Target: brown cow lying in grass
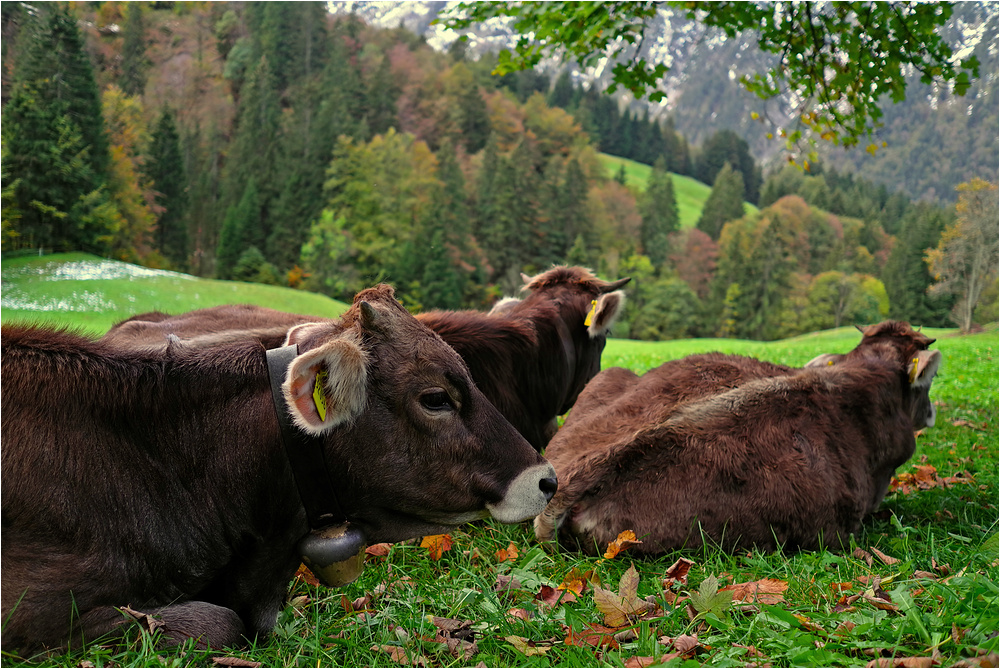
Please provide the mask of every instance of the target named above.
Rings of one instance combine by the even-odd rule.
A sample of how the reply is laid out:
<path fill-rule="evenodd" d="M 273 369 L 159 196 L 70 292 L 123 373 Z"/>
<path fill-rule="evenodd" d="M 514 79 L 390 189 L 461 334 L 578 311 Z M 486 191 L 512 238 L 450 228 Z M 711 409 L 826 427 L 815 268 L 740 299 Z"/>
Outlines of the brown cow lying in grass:
<path fill-rule="evenodd" d="M 168 640 L 190 637 L 216 648 L 264 635 L 271 631 L 301 557 L 299 542 L 309 531 L 306 510 L 282 440 L 263 347 L 253 339 L 197 347 L 176 342 L 153 349 L 119 347 L 61 331 L 4 324 L 2 335 L 2 556 L 2 646 L 6 654 L 94 639 L 122 624 L 121 606 L 158 617 Z M 287 335 L 297 351 L 280 378 L 291 421 L 318 440 L 319 463 L 332 479 L 328 490 L 351 525 L 372 542 L 400 541 L 492 515 L 503 522 L 520 522 L 540 513 L 556 488 L 553 470 L 478 391 L 460 357 L 395 301 L 392 290 L 386 286 L 363 291 L 340 320 L 298 326 Z"/>
<path fill-rule="evenodd" d="M 624 303 L 624 294 L 619 290 L 629 279 L 607 282 L 597 278 L 584 268 L 557 266 L 532 278 L 525 276 L 524 299 L 503 301 L 489 313 L 470 311 L 436 311 L 416 315 L 418 319 L 438 334 L 463 357 L 477 386 L 536 450 L 541 450 L 556 431 L 556 417 L 569 410 L 588 381 L 600 370 L 600 361 L 609 331 Z M 117 324 L 101 340 L 108 343 L 127 347 L 165 345 L 171 336 L 185 340 L 196 339 L 202 343 L 254 337 L 270 348 L 283 345 L 285 333 L 291 326 L 320 319 L 249 305 L 224 305 L 171 316 L 158 312 L 143 314 Z"/>
<path fill-rule="evenodd" d="M 934 424 L 934 409 L 927 394 L 942 357 L 939 351 L 926 350 L 933 341 L 903 323 L 888 322 L 866 328 L 861 344 L 844 356 L 821 356 L 801 370 L 742 357 L 711 353 L 669 362 L 641 377 L 621 368 L 606 369 L 589 384 L 545 453 L 559 475 L 560 490 L 535 522 L 536 537 L 589 551 L 603 548 L 623 530 L 633 530 L 642 543 L 632 550 L 654 554 L 711 543 L 730 551 L 755 546 L 763 550 L 829 547 L 838 549 L 880 503 L 896 468 L 912 456 L 915 446 L 913 431 Z"/>

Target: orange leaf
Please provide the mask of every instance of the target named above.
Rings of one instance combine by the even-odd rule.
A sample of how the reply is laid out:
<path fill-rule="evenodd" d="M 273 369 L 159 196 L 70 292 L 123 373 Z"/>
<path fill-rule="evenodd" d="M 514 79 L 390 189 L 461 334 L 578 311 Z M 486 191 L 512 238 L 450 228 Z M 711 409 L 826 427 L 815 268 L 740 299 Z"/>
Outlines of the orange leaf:
<path fill-rule="evenodd" d="M 534 599 L 541 601 L 550 606 L 554 606 L 572 602 L 576 600 L 576 596 L 571 590 L 559 590 L 547 585 L 543 585 Z"/>
<path fill-rule="evenodd" d="M 320 584 L 316 577 L 312 573 L 304 564 L 301 563 L 295 575 L 295 578 L 306 583 L 307 584 L 314 587 L 318 587 Z"/>
<path fill-rule="evenodd" d="M 503 562 L 509 560 L 516 560 L 519 554 L 517 547 L 511 542 L 507 549 L 500 549 L 496 551 L 496 556 L 499 562 Z"/>
<path fill-rule="evenodd" d="M 587 583 L 593 575 L 593 571 L 589 570 L 583 573 L 580 569 L 574 567 L 566 576 L 557 588 L 559 590 L 564 590 L 572 592 L 580 596 L 586 588 Z"/>
<path fill-rule="evenodd" d="M 635 533 L 631 530 L 625 530 L 619 534 L 615 540 L 609 543 L 607 550 L 603 556 L 607 559 L 613 559 L 621 552 L 632 546 L 643 543 L 637 540 Z"/>
<path fill-rule="evenodd" d="M 440 560 L 443 554 L 452 548 L 453 542 L 450 534 L 444 534 L 442 535 L 432 535 L 424 536 L 421 542 L 420 547 L 429 549 L 430 558 L 435 561 Z"/>
<path fill-rule="evenodd" d="M 590 623 L 582 630 L 578 631 L 568 628 L 568 633 L 564 641 L 566 645 L 579 647 L 588 646 L 594 646 L 599 647 L 608 646 L 614 649 L 618 649 L 619 645 L 613 635 L 618 631 L 617 628 L 606 627 L 595 623 Z"/>
<path fill-rule="evenodd" d="M 734 584 L 722 588 L 723 591 L 729 590 L 733 591 L 733 600 L 754 603 L 773 605 L 784 601 L 783 593 L 788 587 L 787 582 L 765 578 L 758 581 Z"/>
<path fill-rule="evenodd" d="M 871 548 L 871 552 L 878 557 L 887 565 L 892 565 L 901 561 L 884 553 L 875 548 Z"/>

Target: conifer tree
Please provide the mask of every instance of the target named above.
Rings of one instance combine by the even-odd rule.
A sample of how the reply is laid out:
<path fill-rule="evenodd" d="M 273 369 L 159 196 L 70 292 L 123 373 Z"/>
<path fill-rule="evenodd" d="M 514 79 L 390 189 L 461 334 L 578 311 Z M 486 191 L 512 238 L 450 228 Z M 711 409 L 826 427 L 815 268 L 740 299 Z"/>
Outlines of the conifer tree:
<path fill-rule="evenodd" d="M 651 172 L 644 196 L 641 200 L 639 210 L 642 217 L 641 242 L 645 253 L 650 259 L 654 267 L 659 268 L 665 263 L 671 251 L 669 237 L 679 229 L 679 213 L 671 176 L 666 170 L 666 161 L 662 156 L 657 159 Z"/>
<path fill-rule="evenodd" d="M 144 91 L 146 82 L 146 72 L 149 62 L 146 52 L 146 44 L 144 10 L 144 3 L 134 2 L 127 2 L 126 7 L 126 18 L 123 33 L 121 76 L 119 80 L 119 86 L 129 96 L 141 95 Z"/>
<path fill-rule="evenodd" d="M 744 212 L 742 175 L 734 170 L 726 162 L 716 177 L 711 193 L 706 201 L 701 216 L 695 226 L 710 236 L 713 240 L 717 241 L 725 223 L 744 217 Z"/>
<path fill-rule="evenodd" d="M 156 193 L 156 203 L 161 209 L 157 225 L 157 245 L 161 253 L 177 266 L 185 266 L 188 254 L 187 207 L 187 182 L 179 135 L 171 108 L 165 107 L 153 133 L 146 173 L 153 180 Z"/>
<path fill-rule="evenodd" d="M 232 278 L 234 269 L 243 253 L 251 247 L 260 245 L 259 233 L 260 227 L 260 204 L 255 180 L 251 177 L 237 205 L 228 207 L 219 238 L 216 254 L 216 277 L 223 279 Z"/>

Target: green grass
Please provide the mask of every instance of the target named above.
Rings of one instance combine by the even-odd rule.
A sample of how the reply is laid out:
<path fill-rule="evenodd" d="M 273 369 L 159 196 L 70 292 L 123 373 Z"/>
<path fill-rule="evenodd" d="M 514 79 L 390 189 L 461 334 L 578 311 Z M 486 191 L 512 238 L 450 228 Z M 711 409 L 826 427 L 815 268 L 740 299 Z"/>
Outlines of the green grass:
<path fill-rule="evenodd" d="M 202 279 L 185 274 L 154 271 L 81 253 L 69 253 L 42 257 L 25 257 L 3 260 L 0 272 L 2 283 L 2 310 L 0 316 L 4 322 L 23 320 L 57 326 L 70 326 L 95 335 L 103 334 L 115 323 L 142 312 L 159 311 L 174 314 L 201 308 L 233 303 L 250 303 L 290 312 L 335 318 L 349 306 L 343 303 L 315 293 L 259 284 Z"/>
<path fill-rule="evenodd" d="M 658 559 L 633 559 L 627 551 L 612 559 L 588 558 L 572 552 L 550 552 L 535 544 L 530 524 L 507 526 L 489 522 L 452 531 L 454 546 L 437 561 L 417 544 L 393 544 L 387 557 L 371 558 L 358 582 L 335 590 L 295 580 L 273 636 L 230 655 L 271 666 L 402 666 L 396 658 L 428 666 L 622 666 L 637 656 L 658 659 L 674 652 L 673 640 L 684 634 L 698 637 L 694 649 L 669 661 L 666 666 L 744 666 L 755 660 L 775 666 L 864 666 L 876 658 L 934 657 L 942 667 L 998 649 L 998 337 L 996 331 L 962 337 L 949 330 L 927 330 L 945 357 L 930 393 L 939 406 L 937 425 L 920 433 L 914 458 L 896 474 L 914 473 L 916 466 L 933 465 L 940 477 L 967 476 L 971 482 L 889 493 L 879 512 L 868 518 L 850 550 L 768 554 L 752 551 L 732 556 L 713 549 L 671 553 Z M 798 366 L 819 353 L 850 351 L 861 336 L 851 327 L 767 343 L 727 340 L 690 340 L 656 343 L 610 340 L 603 356 L 603 367 L 625 366 L 641 373 L 675 357 L 716 349 Z M 612 590 L 631 564 L 639 571 L 637 597 L 652 597 L 662 611 L 630 624 L 635 639 L 617 641 L 594 626 L 604 623 L 590 585 L 575 601 L 549 606 L 538 598 L 544 586 L 557 587 L 574 570 L 589 572 Z M 97 646 L 25 660 L 3 655 L 4 666 L 209 666 L 212 657 L 190 648 L 155 650 L 150 635 L 134 630 L 125 646 Z M 713 576 L 723 585 L 770 578 L 788 584 L 781 602 L 747 608 L 719 603 L 693 623 L 684 598 Z M 467 622 L 478 649 L 473 656 L 457 660 L 436 637 L 431 616 Z M 663 582 L 667 569 L 681 556 L 694 562 L 686 584 Z M 877 577 L 896 610 L 883 610 L 863 598 Z M 877 549 L 898 561 L 891 564 L 852 551 Z M 501 561 L 496 553 L 514 543 L 517 558 Z M 588 629 L 599 646 L 577 641 Z M 518 579 L 515 588 L 497 587 L 508 576 Z M 517 648 L 515 636 L 535 644 Z"/>
<path fill-rule="evenodd" d="M 711 192 L 711 187 L 691 177 L 671 173 L 674 189 L 679 211 L 681 228 L 694 227 L 700 217 L 705 202 Z M 606 166 L 609 174 L 616 175 L 621 165 L 625 165 L 626 185 L 641 191 L 645 190 L 652 167 L 624 158 L 601 153 L 600 155 Z M 759 211 L 755 206 L 746 201 L 745 206 L 748 214 Z"/>

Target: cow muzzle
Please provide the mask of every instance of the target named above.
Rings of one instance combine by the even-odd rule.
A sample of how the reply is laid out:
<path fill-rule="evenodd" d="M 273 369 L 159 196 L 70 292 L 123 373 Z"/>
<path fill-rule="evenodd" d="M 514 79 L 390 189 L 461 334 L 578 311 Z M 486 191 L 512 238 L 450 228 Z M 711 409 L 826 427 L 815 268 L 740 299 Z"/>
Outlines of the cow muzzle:
<path fill-rule="evenodd" d="M 494 504 L 487 504 L 487 508 L 492 517 L 504 523 L 515 523 L 533 518 L 542 512 L 557 490 L 557 478 L 554 468 L 547 462 L 526 469 L 511 482 L 503 499 Z"/>

